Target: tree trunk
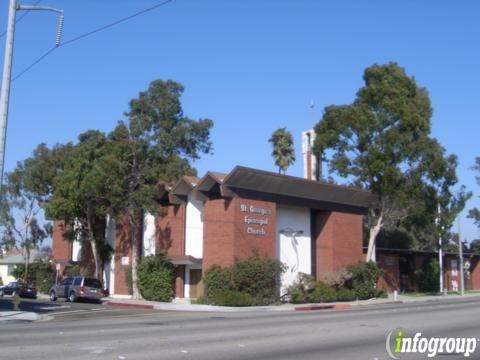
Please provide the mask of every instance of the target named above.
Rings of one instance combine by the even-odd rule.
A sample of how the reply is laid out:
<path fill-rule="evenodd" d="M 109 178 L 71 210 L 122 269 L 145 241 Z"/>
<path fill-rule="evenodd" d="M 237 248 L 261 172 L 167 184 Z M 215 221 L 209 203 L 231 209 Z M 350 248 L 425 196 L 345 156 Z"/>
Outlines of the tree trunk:
<path fill-rule="evenodd" d="M 28 273 L 29 267 L 30 255 L 30 251 L 27 246 L 26 248 L 25 259 L 25 269 L 24 278 L 24 282 L 27 282 Z"/>
<path fill-rule="evenodd" d="M 381 212 L 379 217 L 375 225 L 370 228 L 369 235 L 369 241 L 366 259 L 367 262 L 370 261 L 376 262 L 376 239 L 378 234 L 382 228 L 383 226 L 383 212 Z"/>
<path fill-rule="evenodd" d="M 94 259 L 95 269 L 95 278 L 99 280 L 102 280 L 101 267 L 100 257 L 98 251 L 98 249 L 95 237 L 93 230 L 92 223 L 90 220 L 86 220 L 88 221 L 88 236 L 91 247 L 92 253 Z"/>
<path fill-rule="evenodd" d="M 95 238 L 91 237 L 90 238 L 90 243 L 94 260 L 95 266 L 95 277 L 103 282 L 101 271 L 101 264 L 98 252 L 97 244 L 96 243 Z"/>
<path fill-rule="evenodd" d="M 131 245 L 132 247 L 131 251 L 132 257 L 131 261 L 132 275 L 132 298 L 135 300 L 142 299 L 138 286 L 138 276 L 137 272 L 138 256 L 138 252 L 137 229 L 137 223 L 136 219 L 135 214 L 129 214 L 130 229 L 131 235 Z"/>

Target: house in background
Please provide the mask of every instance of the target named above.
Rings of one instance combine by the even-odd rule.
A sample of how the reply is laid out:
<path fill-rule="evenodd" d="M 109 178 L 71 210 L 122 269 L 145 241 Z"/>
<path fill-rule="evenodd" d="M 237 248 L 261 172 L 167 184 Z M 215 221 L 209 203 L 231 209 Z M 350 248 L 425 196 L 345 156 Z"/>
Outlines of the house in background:
<path fill-rule="evenodd" d="M 0 276 L 4 284 L 6 284 L 12 281 L 16 280 L 16 278 L 12 276 L 12 273 L 17 266 L 25 264 L 25 259 L 23 255 L 17 251 L 12 252 L 4 254 L 4 256 L 0 258 Z M 30 262 L 34 262 L 36 260 L 40 260 L 42 257 L 40 251 L 32 250 L 30 256 Z"/>

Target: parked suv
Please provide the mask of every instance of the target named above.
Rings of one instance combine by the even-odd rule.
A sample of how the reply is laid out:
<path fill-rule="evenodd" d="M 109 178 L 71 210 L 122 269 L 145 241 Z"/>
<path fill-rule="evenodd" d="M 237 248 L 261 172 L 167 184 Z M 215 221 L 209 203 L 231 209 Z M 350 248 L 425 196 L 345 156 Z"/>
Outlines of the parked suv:
<path fill-rule="evenodd" d="M 102 297 L 104 296 L 101 283 L 98 279 L 81 276 L 75 277 L 67 277 L 60 283 L 52 286 L 49 292 L 50 296 L 50 300 L 54 301 L 58 298 L 64 298 L 74 303 L 79 298 L 95 300 L 100 302 Z"/>

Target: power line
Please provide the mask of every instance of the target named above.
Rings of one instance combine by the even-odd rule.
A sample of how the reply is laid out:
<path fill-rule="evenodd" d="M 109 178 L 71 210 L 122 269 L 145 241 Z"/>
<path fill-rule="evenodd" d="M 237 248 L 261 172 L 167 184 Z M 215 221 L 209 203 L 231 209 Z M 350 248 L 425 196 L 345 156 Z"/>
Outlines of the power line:
<path fill-rule="evenodd" d="M 53 51 L 57 49 L 57 47 L 53 47 L 38 58 L 32 63 L 24 69 L 19 73 L 13 77 L 12 78 L 12 82 L 14 81 L 23 75 L 39 63 L 52 53 Z"/>
<path fill-rule="evenodd" d="M 85 38 L 110 28 L 132 19 L 136 17 L 166 5 L 174 0 L 165 0 L 157 4 L 115 21 L 85 33 L 63 42 L 58 46 L 53 47 L 47 51 L 39 57 L 33 62 L 19 73 L 12 78 L 12 81 L 18 79 L 51 54 L 58 48 L 67 45 Z"/>
<path fill-rule="evenodd" d="M 60 46 L 63 46 L 69 44 L 97 33 L 124 22 L 148 12 L 165 5 L 166 5 L 174 0 L 165 0 L 165 1 L 150 7 L 128 16 L 96 29 L 73 38 L 62 43 Z"/>
<path fill-rule="evenodd" d="M 24 13 L 16 20 L 15 24 L 17 24 L 26 16 L 27 16 L 30 11 L 30 10 Z M 7 31 L 5 31 L 0 34 L 0 38 L 1 38 L 6 35 Z M 42 0 L 38 0 L 32 5 L 34 6 L 38 5 Z"/>

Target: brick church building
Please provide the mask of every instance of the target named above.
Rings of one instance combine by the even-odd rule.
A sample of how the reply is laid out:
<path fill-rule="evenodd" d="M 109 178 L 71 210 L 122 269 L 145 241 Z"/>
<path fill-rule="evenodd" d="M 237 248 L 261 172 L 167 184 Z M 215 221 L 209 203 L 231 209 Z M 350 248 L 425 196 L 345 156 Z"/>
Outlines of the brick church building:
<path fill-rule="evenodd" d="M 146 256 L 160 252 L 167 253 L 175 267 L 175 297 L 195 298 L 202 293 L 201 277 L 212 265 L 229 266 L 237 259 L 247 258 L 256 250 L 260 255 L 277 258 L 289 267 L 282 278 L 282 286 L 286 287 L 295 280 L 299 272 L 311 274 L 320 280 L 326 272 L 337 270 L 364 259 L 363 250 L 363 217 L 375 200 L 369 191 L 318 181 L 322 167 L 310 150 L 315 135 L 311 130 L 303 133 L 304 178 L 283 175 L 245 167 L 237 166 L 228 174 L 209 172 L 201 178 L 184 176 L 173 185 L 161 185 L 158 193 L 163 208 L 157 215 L 146 214 L 143 219 L 143 231 L 139 236 L 139 254 Z M 104 269 L 104 282 L 113 296 L 129 296 L 126 278 L 131 262 L 131 244 L 127 224 L 107 218 L 106 241 L 113 250 L 113 256 Z M 53 247 L 54 262 L 62 268 L 68 264 L 80 260 L 80 245 L 63 239 L 63 223 L 57 220 L 54 224 Z"/>

